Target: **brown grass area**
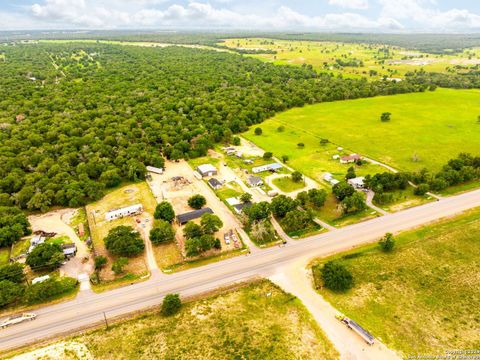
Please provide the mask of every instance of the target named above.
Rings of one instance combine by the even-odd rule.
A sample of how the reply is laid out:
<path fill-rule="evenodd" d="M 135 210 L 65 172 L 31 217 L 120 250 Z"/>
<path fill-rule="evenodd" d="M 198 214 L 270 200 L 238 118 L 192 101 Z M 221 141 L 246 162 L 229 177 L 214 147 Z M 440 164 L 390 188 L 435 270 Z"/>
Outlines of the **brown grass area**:
<path fill-rule="evenodd" d="M 105 248 L 103 239 L 108 235 L 109 230 L 115 227 L 123 225 L 137 228 L 137 224 L 134 217 L 127 217 L 110 221 L 105 221 L 105 214 L 110 210 L 140 203 L 143 205 L 144 213 L 141 218 L 148 216 L 151 220 L 156 206 L 156 202 L 151 193 L 148 184 L 144 183 L 133 184 L 120 188 L 108 194 L 101 200 L 86 207 L 92 239 L 96 256 L 100 255 L 105 256 L 108 260 L 107 265 L 101 270 L 100 275 L 101 279 L 105 281 L 113 280 L 118 278 L 111 270 L 111 266 L 116 257 L 110 254 Z M 129 258 L 129 262 L 125 269 L 126 273 L 131 273 L 137 275 L 142 275 L 148 273 L 148 269 L 146 264 L 145 255 L 143 254 L 135 257 Z"/>
<path fill-rule="evenodd" d="M 92 331 L 70 338 L 70 340 L 86 345 L 95 359 L 260 359 L 264 360 L 291 359 L 337 359 L 338 354 L 311 316 L 298 299 L 284 292 L 268 281 L 260 281 L 235 290 L 186 303 L 177 315 L 169 317 L 161 317 L 156 311 L 111 325 L 108 330 L 100 329 Z"/>

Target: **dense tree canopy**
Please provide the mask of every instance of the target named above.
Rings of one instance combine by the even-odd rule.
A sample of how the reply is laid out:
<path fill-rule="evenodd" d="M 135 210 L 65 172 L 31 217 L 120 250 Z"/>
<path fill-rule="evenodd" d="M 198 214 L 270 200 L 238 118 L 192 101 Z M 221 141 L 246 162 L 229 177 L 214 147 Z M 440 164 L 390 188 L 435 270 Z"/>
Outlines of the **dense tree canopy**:
<path fill-rule="evenodd" d="M 31 233 L 30 226 L 27 218 L 23 212 L 19 209 L 15 207 L 0 206 L 0 247 L 8 246 L 19 240 L 22 236 L 27 235 Z"/>
<path fill-rule="evenodd" d="M 367 81 L 363 79 L 345 79 L 317 73 L 310 67 L 277 66 L 239 55 L 210 51 L 175 47 L 163 48 L 148 48 L 86 43 L 5 46 L 2 50 L 7 61 L 0 62 L 0 198 L 1 204 L 15 204 L 24 209 L 44 211 L 54 205 L 77 207 L 100 198 L 105 188 L 118 185 L 122 179 L 131 180 L 144 179 L 147 165 L 163 167 L 163 157 L 174 159 L 204 155 L 212 144 L 261 122 L 276 112 L 311 103 L 425 90 L 426 85 L 413 85 L 409 82 Z"/>

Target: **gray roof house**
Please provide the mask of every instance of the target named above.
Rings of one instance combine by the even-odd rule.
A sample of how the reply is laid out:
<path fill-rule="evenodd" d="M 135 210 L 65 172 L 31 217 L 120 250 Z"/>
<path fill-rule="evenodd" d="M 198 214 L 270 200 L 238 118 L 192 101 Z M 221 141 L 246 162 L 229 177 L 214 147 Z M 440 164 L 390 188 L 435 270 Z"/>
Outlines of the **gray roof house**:
<path fill-rule="evenodd" d="M 210 186 L 211 187 L 215 190 L 216 190 L 222 187 L 223 184 L 217 179 L 216 178 L 212 178 L 207 181 Z"/>
<path fill-rule="evenodd" d="M 247 180 L 248 184 L 252 187 L 260 186 L 263 185 L 263 181 L 261 177 L 255 176 L 249 176 Z"/>

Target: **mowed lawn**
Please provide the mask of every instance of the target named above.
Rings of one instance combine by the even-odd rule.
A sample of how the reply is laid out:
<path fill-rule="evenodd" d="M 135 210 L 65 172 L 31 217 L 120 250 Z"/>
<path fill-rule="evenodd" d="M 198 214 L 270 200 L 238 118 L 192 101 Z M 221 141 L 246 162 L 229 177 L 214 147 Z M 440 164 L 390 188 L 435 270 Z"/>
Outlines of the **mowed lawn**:
<path fill-rule="evenodd" d="M 157 312 L 109 326 L 108 330 L 101 329 L 72 338 L 72 340 L 86 345 L 94 359 L 238 359 L 338 359 L 338 354 L 311 316 L 298 299 L 283 292 L 268 281 L 262 281 L 228 293 L 185 304 L 182 310 L 177 315 L 165 318 Z"/>
<path fill-rule="evenodd" d="M 279 114 L 259 126 L 264 130 L 260 137 L 253 134 L 255 126 L 245 133 L 245 137 L 278 156 L 285 154 L 290 157 L 290 165 L 307 174 L 317 174 L 319 170 L 332 168 L 332 172 L 340 172 L 339 165 L 331 160 L 331 155 L 336 152 L 336 146 L 342 146 L 349 152 L 360 153 L 402 170 L 414 171 L 425 167 L 434 171 L 461 152 L 467 152 L 480 155 L 480 124 L 477 119 L 480 114 L 480 90 L 471 90 L 438 89 L 433 92 L 407 94 L 325 103 L 296 108 Z M 380 117 L 383 112 L 391 112 L 391 122 L 380 122 Z M 319 145 L 320 138 L 325 138 L 336 144 L 325 147 Z M 296 146 L 300 142 L 305 143 L 305 148 L 300 149 Z M 276 131 L 279 126 L 284 126 L 285 130 L 281 132 Z"/>
<path fill-rule="evenodd" d="M 480 326 L 480 284 L 478 254 L 480 250 L 480 208 L 458 217 L 397 236 L 397 248 L 390 254 L 382 253 L 376 245 L 367 247 L 334 257 L 344 263 L 353 273 L 355 286 L 345 294 L 339 294 L 320 289 L 321 294 L 339 310 L 359 323 L 392 348 L 401 352 L 405 355 L 428 354 L 443 354 L 450 349 L 480 349 L 480 338 L 478 330 Z"/>

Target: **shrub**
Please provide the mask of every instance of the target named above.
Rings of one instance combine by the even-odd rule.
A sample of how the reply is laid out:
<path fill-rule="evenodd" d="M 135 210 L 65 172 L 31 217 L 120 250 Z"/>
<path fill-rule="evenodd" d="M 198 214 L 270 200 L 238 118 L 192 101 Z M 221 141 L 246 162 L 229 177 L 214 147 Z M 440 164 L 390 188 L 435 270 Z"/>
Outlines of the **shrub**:
<path fill-rule="evenodd" d="M 260 244 L 262 244 L 274 241 L 276 237 L 275 231 L 272 225 L 266 220 L 261 220 L 259 221 L 255 221 L 252 225 L 250 230 L 250 234 L 253 240 Z"/>
<path fill-rule="evenodd" d="M 246 203 L 251 202 L 252 198 L 252 195 L 249 193 L 244 193 L 240 196 L 240 200 L 242 203 Z"/>
<path fill-rule="evenodd" d="M 105 245 L 108 251 L 115 255 L 124 256 L 128 256 L 128 257 L 137 255 L 144 250 L 144 243 L 140 236 L 140 234 L 134 230 L 131 226 L 119 226 L 110 230 L 106 238 L 104 239 Z"/>
<path fill-rule="evenodd" d="M 65 258 L 61 246 L 57 244 L 51 243 L 45 243 L 37 245 L 27 257 L 26 263 L 33 271 L 46 270 L 53 270 L 58 268 L 64 262 Z"/>
<path fill-rule="evenodd" d="M 179 294 L 167 294 L 164 298 L 162 303 L 161 310 L 161 315 L 166 316 L 171 316 L 175 314 L 180 310 L 182 305 L 181 300 Z"/>
<path fill-rule="evenodd" d="M 232 144 L 235 146 L 237 146 L 241 145 L 241 141 L 239 137 L 235 136 L 234 136 L 232 140 Z"/>
<path fill-rule="evenodd" d="M 383 252 L 392 252 L 395 246 L 395 240 L 392 234 L 391 233 L 387 233 L 379 242 L 379 245 Z"/>
<path fill-rule="evenodd" d="M 0 307 L 3 307 L 12 303 L 18 300 L 22 296 L 24 288 L 21 284 L 16 283 L 9 280 L 2 280 L 0 283 Z"/>
<path fill-rule="evenodd" d="M 94 259 L 94 264 L 95 270 L 98 270 L 104 267 L 107 263 L 107 258 L 103 256 L 96 256 Z"/>
<path fill-rule="evenodd" d="M 77 286 L 77 280 L 69 277 L 59 278 L 60 279 L 52 278 L 48 279 L 40 283 L 35 284 L 27 287 L 25 291 L 24 300 L 27 304 L 31 304 L 43 302 L 51 300 L 61 295 L 71 291 Z"/>
<path fill-rule="evenodd" d="M 255 135 L 262 135 L 263 131 L 261 128 L 257 127 L 254 131 Z"/>
<path fill-rule="evenodd" d="M 157 225 L 150 231 L 150 238 L 151 242 L 155 245 L 172 242 L 175 238 L 175 232 L 172 226 L 167 222 L 163 220 L 159 220 Z"/>
<path fill-rule="evenodd" d="M 172 206 L 169 202 L 163 201 L 157 205 L 154 214 L 154 218 L 157 219 L 161 219 L 166 221 L 170 223 L 174 220 L 175 216 L 175 213 Z"/>
<path fill-rule="evenodd" d="M 22 283 L 25 279 L 24 271 L 24 267 L 22 264 L 18 263 L 13 263 L 9 264 L 6 264 L 2 266 L 0 266 L 0 280 L 7 280 L 11 281 L 15 283 Z"/>
<path fill-rule="evenodd" d="M 196 209 L 200 209 L 206 204 L 206 200 L 205 197 L 199 194 L 195 195 L 194 195 L 188 199 L 188 204 L 191 208 Z"/>
<path fill-rule="evenodd" d="M 111 268 L 114 273 L 118 275 L 124 272 L 124 268 L 128 263 L 128 258 L 122 257 L 119 258 L 113 262 L 112 267 L 113 268 Z"/>
<path fill-rule="evenodd" d="M 300 172 L 296 171 L 294 171 L 291 175 L 291 177 L 292 181 L 298 183 L 302 181 L 303 180 L 303 176 Z"/>
<path fill-rule="evenodd" d="M 424 183 L 420 184 L 414 189 L 414 194 L 419 196 L 423 196 L 424 195 L 430 190 L 430 186 L 428 184 Z"/>
<path fill-rule="evenodd" d="M 321 274 L 325 287 L 331 290 L 338 292 L 343 292 L 353 287 L 353 277 L 349 270 L 343 264 L 333 261 L 329 261 L 323 266 L 321 270 Z"/>
<path fill-rule="evenodd" d="M 387 122 L 391 120 L 391 113 L 389 112 L 386 112 L 382 113 L 380 118 L 382 122 Z"/>
<path fill-rule="evenodd" d="M 273 157 L 273 153 L 271 152 L 265 152 L 262 157 L 263 157 L 264 160 L 269 160 Z"/>

